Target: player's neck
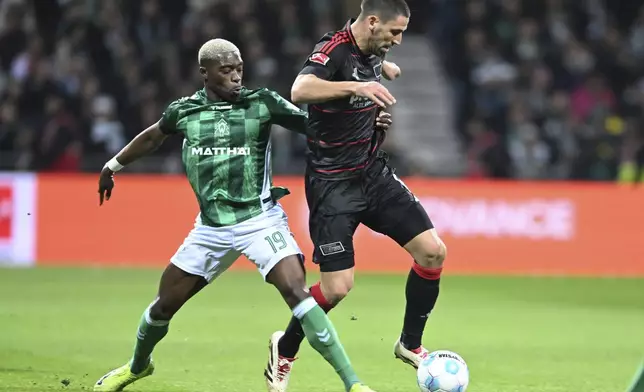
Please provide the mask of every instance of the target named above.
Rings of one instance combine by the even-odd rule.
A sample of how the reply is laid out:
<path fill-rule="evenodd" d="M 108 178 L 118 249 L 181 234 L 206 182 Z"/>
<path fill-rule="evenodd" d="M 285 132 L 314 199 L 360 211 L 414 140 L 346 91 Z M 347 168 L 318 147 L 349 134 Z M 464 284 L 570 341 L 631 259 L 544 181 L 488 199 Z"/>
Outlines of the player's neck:
<path fill-rule="evenodd" d="M 363 54 L 368 54 L 368 39 L 370 32 L 363 22 L 358 19 L 351 24 L 350 28 L 352 34 L 356 41 L 357 46 Z"/>
<path fill-rule="evenodd" d="M 223 99 L 206 86 L 204 86 L 204 89 L 208 100 L 215 102 L 220 102 L 224 101 Z"/>

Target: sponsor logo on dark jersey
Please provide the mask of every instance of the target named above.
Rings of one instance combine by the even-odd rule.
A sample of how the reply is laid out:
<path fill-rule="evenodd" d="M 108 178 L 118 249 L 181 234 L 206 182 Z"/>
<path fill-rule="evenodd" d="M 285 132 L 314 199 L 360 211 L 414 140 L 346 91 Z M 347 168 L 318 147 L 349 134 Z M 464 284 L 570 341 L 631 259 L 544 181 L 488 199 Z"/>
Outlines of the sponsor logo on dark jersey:
<path fill-rule="evenodd" d="M 322 65 L 326 65 L 330 59 L 326 54 L 322 53 L 315 53 L 310 56 L 309 61 L 314 62 Z"/>

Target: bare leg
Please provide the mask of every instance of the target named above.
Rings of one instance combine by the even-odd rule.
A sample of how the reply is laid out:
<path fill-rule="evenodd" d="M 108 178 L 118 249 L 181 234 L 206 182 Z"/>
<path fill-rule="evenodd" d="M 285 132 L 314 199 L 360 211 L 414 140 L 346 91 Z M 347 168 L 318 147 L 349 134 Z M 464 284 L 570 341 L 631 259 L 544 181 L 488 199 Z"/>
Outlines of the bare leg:
<path fill-rule="evenodd" d="M 152 319 L 169 321 L 184 304 L 208 284 L 208 283 L 203 277 L 190 274 L 180 269 L 173 264 L 169 264 L 164 271 L 160 281 L 157 298 L 150 308 L 150 315 Z"/>
<path fill-rule="evenodd" d="M 139 326 L 134 354 L 130 366 L 131 370 L 134 374 L 138 374 L 148 366 L 153 349 L 160 340 L 164 338 L 168 331 L 169 322 L 176 313 L 187 301 L 208 284 L 203 277 L 190 274 L 180 269 L 173 264 L 169 264 L 164 271 L 160 281 L 157 297 L 153 303 L 147 308 L 143 315 Z"/>

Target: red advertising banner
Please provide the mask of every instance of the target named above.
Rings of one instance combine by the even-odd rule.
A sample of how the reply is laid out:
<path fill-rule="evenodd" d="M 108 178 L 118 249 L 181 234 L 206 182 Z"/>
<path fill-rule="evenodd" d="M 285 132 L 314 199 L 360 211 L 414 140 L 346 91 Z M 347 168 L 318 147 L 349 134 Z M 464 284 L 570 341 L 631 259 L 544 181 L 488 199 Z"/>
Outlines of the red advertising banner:
<path fill-rule="evenodd" d="M 12 236 L 13 212 L 13 190 L 12 186 L 0 184 L 0 241 L 9 241 Z"/>
<path fill-rule="evenodd" d="M 0 173 L 0 266 L 12 265 L 17 266 L 25 266 L 33 264 L 34 260 L 35 239 L 34 235 L 36 219 L 35 213 L 36 181 L 35 175 L 27 173 Z"/>
<path fill-rule="evenodd" d="M 644 189 L 607 184 L 440 181 L 413 178 L 404 181 L 424 205 L 448 248 L 447 273 L 644 276 L 644 253 L 642 245 L 644 234 Z M 125 265 L 164 266 L 192 227 L 198 208 L 187 181 L 181 176 L 146 176 L 122 174 L 118 176 L 112 199 L 99 209 L 96 176 L 69 176 L 39 175 L 38 180 L 38 212 L 36 258 L 39 264 L 56 265 Z M 407 271 L 411 261 L 407 254 L 388 238 L 360 226 L 355 237 L 357 270 L 391 272 Z M 301 178 L 275 178 L 274 184 L 288 187 L 293 193 L 280 201 L 288 214 L 291 229 L 309 259 L 312 249 L 307 226 L 308 212 Z M 247 260 L 238 260 L 237 268 L 254 268 Z"/>

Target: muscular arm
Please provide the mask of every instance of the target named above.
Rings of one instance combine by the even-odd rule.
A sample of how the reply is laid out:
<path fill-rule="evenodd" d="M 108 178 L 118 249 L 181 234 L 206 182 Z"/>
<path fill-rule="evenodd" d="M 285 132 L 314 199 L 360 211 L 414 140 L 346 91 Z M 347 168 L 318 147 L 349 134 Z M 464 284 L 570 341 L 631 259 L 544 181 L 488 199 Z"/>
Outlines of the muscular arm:
<path fill-rule="evenodd" d="M 341 98 L 349 97 L 355 95 L 356 91 L 360 84 L 359 82 L 335 82 L 324 80 L 312 74 L 304 74 L 297 77 L 292 87 L 291 94 L 291 100 L 297 104 L 310 104 L 328 101 Z"/>
<path fill-rule="evenodd" d="M 331 48 L 326 50 L 324 44 L 308 58 L 303 69 L 293 84 L 291 92 L 291 100 L 297 104 L 312 104 L 357 96 L 365 97 L 382 107 L 394 104 L 396 99 L 378 82 L 343 81 L 333 81 L 335 76 L 346 64 L 351 54 L 348 44 L 340 44 L 326 43 Z"/>
<path fill-rule="evenodd" d="M 114 157 L 104 165 L 99 177 L 99 205 L 102 205 L 105 199 L 110 200 L 114 184 L 113 176 L 115 172 L 120 170 L 125 166 L 156 150 L 164 142 L 168 135 L 161 130 L 159 121 L 140 133 L 129 143 Z"/>
<path fill-rule="evenodd" d="M 159 124 L 159 122 L 157 122 L 140 133 L 129 143 L 114 157 L 121 165 L 125 166 L 153 152 L 158 149 L 168 136 L 161 131 Z"/>

